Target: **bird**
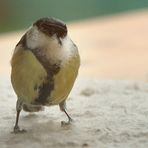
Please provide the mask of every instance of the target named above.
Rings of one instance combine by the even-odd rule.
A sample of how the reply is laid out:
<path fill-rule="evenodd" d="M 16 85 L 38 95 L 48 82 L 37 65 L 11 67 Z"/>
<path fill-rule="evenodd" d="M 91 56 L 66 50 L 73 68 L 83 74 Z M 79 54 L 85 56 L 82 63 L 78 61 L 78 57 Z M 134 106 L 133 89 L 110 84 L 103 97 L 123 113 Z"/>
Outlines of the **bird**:
<path fill-rule="evenodd" d="M 12 55 L 11 62 L 11 82 L 15 93 L 17 97 L 16 108 L 16 118 L 13 133 L 22 133 L 27 131 L 19 127 L 19 123 L 20 112 L 23 110 L 29 112 L 37 112 L 43 110 L 45 106 L 59 105 L 60 110 L 66 114 L 68 118 L 68 122 L 64 121 L 61 121 L 61 124 L 69 124 L 73 121 L 66 109 L 66 101 L 68 96 L 72 89 L 78 74 L 80 65 L 80 57 L 79 53 L 78 48 L 68 35 L 68 31 L 67 26 L 62 20 L 52 17 L 43 17 L 35 21 L 32 25 L 21 38 L 15 47 Z"/>

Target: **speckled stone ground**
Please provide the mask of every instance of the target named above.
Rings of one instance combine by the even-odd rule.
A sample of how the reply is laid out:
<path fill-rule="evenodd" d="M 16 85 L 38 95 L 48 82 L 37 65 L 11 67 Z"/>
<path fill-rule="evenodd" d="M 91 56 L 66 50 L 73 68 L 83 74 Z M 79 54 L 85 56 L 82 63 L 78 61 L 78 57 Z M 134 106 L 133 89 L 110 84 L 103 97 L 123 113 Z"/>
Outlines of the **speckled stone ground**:
<path fill-rule="evenodd" d="M 66 147 L 68 148 L 73 147 L 77 148 L 82 147 L 97 148 L 99 147 L 104 148 L 108 147 L 119 148 L 148 148 L 148 88 L 148 84 L 140 82 L 128 81 L 99 80 L 91 79 L 78 79 L 69 97 L 67 104 L 68 111 L 74 119 L 74 123 L 69 126 L 61 127 L 60 121 L 67 120 L 65 115 L 58 110 L 60 109 L 56 106 L 47 108 L 45 108 L 45 111 L 33 114 L 29 114 L 22 111 L 20 118 L 20 127 L 27 129 L 27 133 L 21 134 L 12 134 L 11 132 L 13 128 L 15 117 L 15 107 L 16 97 L 11 87 L 9 80 L 1 79 L 0 82 L 0 145 L 1 148 L 10 148 L 15 147 L 24 148 L 28 147 L 32 148 L 49 147 L 53 147 L 57 148 Z"/>

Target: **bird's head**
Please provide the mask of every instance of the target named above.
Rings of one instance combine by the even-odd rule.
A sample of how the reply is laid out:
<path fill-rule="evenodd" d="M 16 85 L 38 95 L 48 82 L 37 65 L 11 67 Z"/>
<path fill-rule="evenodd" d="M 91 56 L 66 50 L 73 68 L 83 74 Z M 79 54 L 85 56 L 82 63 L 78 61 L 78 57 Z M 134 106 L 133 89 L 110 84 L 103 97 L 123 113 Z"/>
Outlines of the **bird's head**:
<path fill-rule="evenodd" d="M 66 24 L 62 21 L 58 19 L 45 17 L 46 18 L 41 18 L 34 22 L 30 29 L 28 30 L 26 38 L 27 42 L 27 46 L 31 49 L 33 49 L 43 47 L 49 47 L 55 48 L 57 46 L 61 46 L 62 44 L 62 40 L 66 38 L 67 36 L 67 28 Z"/>

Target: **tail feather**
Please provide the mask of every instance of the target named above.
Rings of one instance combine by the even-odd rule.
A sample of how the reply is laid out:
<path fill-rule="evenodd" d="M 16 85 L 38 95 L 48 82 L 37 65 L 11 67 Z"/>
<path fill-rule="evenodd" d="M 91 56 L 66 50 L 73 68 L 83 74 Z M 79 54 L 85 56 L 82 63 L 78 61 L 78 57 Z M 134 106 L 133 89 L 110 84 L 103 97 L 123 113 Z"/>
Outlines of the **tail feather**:
<path fill-rule="evenodd" d="M 44 106 L 38 105 L 33 105 L 27 104 L 23 104 L 23 110 L 27 112 L 34 112 L 43 111 L 44 110 Z"/>

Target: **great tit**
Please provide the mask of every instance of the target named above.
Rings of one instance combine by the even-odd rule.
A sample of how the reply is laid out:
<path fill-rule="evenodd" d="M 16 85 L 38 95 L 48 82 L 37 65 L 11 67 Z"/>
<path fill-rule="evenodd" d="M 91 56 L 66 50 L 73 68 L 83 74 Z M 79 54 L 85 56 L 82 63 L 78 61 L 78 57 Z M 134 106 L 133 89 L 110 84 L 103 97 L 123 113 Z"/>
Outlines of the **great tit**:
<path fill-rule="evenodd" d="M 16 111 L 17 111 L 16 120 L 14 128 L 14 133 L 24 132 L 25 130 L 20 129 L 18 124 L 19 118 L 20 113 L 23 108 L 24 111 L 33 112 L 43 110 L 43 106 L 59 105 L 60 109 L 66 114 L 68 118 L 68 122 L 61 121 L 62 124 L 68 124 L 73 120 L 66 111 L 65 107 L 67 98 L 74 84 L 76 77 L 77 77 L 80 64 L 80 58 L 77 46 L 73 42 L 68 35 L 67 27 L 65 23 L 59 19 L 44 17 L 46 18 L 41 18 L 35 22 L 33 24 L 22 37 L 16 46 L 11 60 L 11 79 L 12 85 L 17 96 Z"/>

